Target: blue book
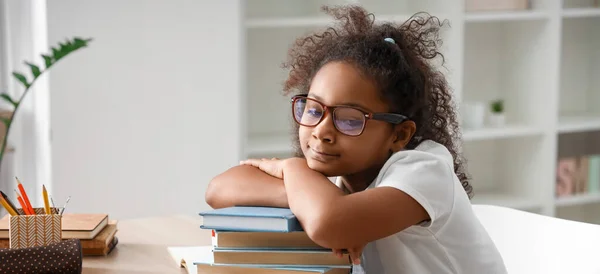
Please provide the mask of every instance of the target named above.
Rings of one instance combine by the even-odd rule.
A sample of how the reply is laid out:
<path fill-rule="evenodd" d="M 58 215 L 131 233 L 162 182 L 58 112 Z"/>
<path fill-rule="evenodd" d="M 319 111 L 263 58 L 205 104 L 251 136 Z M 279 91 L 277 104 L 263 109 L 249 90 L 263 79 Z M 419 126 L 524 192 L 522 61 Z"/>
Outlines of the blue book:
<path fill-rule="evenodd" d="M 224 264 L 202 263 L 195 263 L 198 273 L 221 273 L 244 274 L 347 274 L 351 272 L 351 267 L 347 266 L 330 268 L 328 267 L 292 267 L 284 265 L 280 266 L 233 264 Z"/>
<path fill-rule="evenodd" d="M 268 232 L 285 232 L 304 231 L 296 217 L 289 208 L 260 207 L 244 206 L 236 206 L 232 207 L 212 210 L 199 213 L 203 218 L 203 222 L 202 229 L 210 229 L 222 231 L 245 231 Z"/>

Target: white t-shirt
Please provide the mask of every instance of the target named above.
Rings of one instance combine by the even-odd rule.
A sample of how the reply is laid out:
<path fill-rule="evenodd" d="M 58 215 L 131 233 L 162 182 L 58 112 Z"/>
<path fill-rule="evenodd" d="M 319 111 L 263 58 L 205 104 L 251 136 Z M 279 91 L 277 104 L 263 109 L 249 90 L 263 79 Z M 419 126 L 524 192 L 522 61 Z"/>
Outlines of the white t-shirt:
<path fill-rule="evenodd" d="M 500 273 L 507 273 L 502 257 L 486 231 L 474 213 L 467 195 L 454 171 L 452 156 L 443 145 L 426 139 L 416 149 L 397 152 L 391 156 L 380 171 L 376 179 L 368 188 L 389 186 L 403 191 L 420 203 L 430 216 L 431 221 L 410 227 L 391 236 L 369 243 L 363 251 L 362 265 L 367 274 L 393 274 L 406 273 L 410 274 L 433 273 L 437 274 L 452 273 L 464 274 L 477 273 L 495 274 Z M 336 179 L 336 186 L 343 187 L 340 178 Z"/>

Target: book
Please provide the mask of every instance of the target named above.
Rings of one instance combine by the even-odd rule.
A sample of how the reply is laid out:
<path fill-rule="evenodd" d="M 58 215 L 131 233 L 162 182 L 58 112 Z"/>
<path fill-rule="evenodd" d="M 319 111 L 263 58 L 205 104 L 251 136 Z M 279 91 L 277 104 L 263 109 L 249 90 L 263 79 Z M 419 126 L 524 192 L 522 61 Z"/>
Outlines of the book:
<path fill-rule="evenodd" d="M 351 261 L 348 254 L 345 254 L 340 258 L 333 254 L 332 250 L 314 249 L 239 249 L 213 248 L 214 263 L 227 264 L 250 264 L 271 265 L 276 266 L 278 265 L 311 267 L 325 267 L 335 265 L 351 265 Z"/>
<path fill-rule="evenodd" d="M 62 217 L 62 239 L 70 239 L 74 238 L 79 239 L 93 239 L 105 228 L 108 223 L 108 214 L 79 214 L 73 213 L 71 214 L 64 214 Z M 0 221 L 0 239 L 9 239 L 9 216 L 7 213 Z"/>
<path fill-rule="evenodd" d="M 302 231 L 297 231 L 285 233 L 277 232 L 245 232 L 223 231 L 214 231 L 212 241 L 214 247 L 225 248 L 252 248 L 256 249 L 265 248 L 288 248 L 292 249 L 301 248 L 312 248 L 316 249 L 323 248 L 309 238 L 306 232 Z"/>
<path fill-rule="evenodd" d="M 577 162 L 575 158 L 570 157 L 568 158 L 562 158 L 558 160 L 556 175 L 556 197 L 568 196 L 572 195 L 575 191 L 576 178 L 577 170 Z"/>
<path fill-rule="evenodd" d="M 111 253 L 118 244 L 118 237 L 113 237 L 108 245 L 104 247 L 92 248 L 88 248 L 82 247 L 82 252 L 84 256 L 105 256 Z"/>
<path fill-rule="evenodd" d="M 596 193 L 600 192 L 600 155 L 593 155 L 589 157 L 589 164 L 588 185 L 588 192 L 592 193 Z"/>
<path fill-rule="evenodd" d="M 189 274 L 203 273 L 220 274 L 295 274 L 315 274 L 319 273 L 328 274 L 346 274 L 350 272 L 351 267 L 346 265 L 338 266 L 310 267 L 282 265 L 243 264 L 225 264 L 215 263 L 214 259 L 212 246 L 184 246 L 182 247 L 168 247 L 168 251 L 171 256 L 179 267 L 185 268 Z"/>
<path fill-rule="evenodd" d="M 118 241 L 116 234 L 118 230 L 117 227 L 117 220 L 111 220 L 107 226 L 93 239 L 85 239 L 80 241 L 82 248 L 82 252 L 84 256 L 93 255 L 95 256 L 100 255 L 107 255 L 117 245 Z M 0 248 L 10 248 L 9 238 L 4 239 L 0 239 Z"/>
<path fill-rule="evenodd" d="M 289 208 L 258 207 L 248 206 L 236 206 L 225 208 L 212 210 L 199 213 L 203 218 L 203 222 L 202 229 L 211 229 L 221 231 L 249 231 L 272 232 L 283 232 L 304 231 L 296 217 Z"/>

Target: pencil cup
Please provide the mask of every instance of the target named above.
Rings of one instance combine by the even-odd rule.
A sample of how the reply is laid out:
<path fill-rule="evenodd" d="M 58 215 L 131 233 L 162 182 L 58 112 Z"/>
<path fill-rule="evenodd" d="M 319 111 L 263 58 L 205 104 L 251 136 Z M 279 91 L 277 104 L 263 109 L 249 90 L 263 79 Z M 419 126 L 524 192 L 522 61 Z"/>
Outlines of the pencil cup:
<path fill-rule="evenodd" d="M 53 214 L 45 214 L 45 208 L 34 208 L 36 215 L 24 215 L 23 209 L 17 209 L 20 215 L 9 217 L 9 238 L 10 248 L 26 248 L 40 246 L 44 246 L 60 242 L 62 238 L 62 215 L 58 215 L 58 208 L 52 208 Z"/>

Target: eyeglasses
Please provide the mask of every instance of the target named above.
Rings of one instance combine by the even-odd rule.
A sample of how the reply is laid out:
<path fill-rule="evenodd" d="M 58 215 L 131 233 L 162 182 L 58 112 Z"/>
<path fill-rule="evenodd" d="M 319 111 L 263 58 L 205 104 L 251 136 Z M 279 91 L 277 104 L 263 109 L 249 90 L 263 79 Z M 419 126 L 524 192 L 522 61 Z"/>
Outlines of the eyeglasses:
<path fill-rule="evenodd" d="M 308 98 L 306 94 L 292 97 L 292 111 L 295 122 L 303 126 L 313 127 L 319 124 L 323 119 L 326 112 L 330 110 L 331 112 L 335 128 L 343 134 L 350 136 L 358 136 L 362 134 L 368 120 L 373 119 L 388 122 L 394 124 L 399 124 L 409 119 L 406 116 L 394 113 L 370 113 L 356 107 L 348 106 L 328 106 L 312 98 Z"/>

